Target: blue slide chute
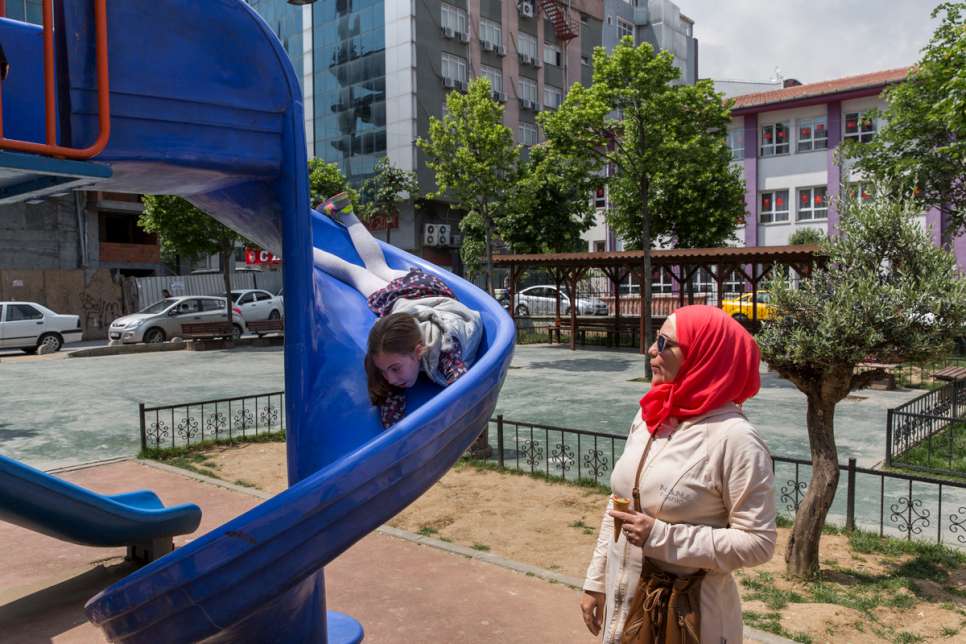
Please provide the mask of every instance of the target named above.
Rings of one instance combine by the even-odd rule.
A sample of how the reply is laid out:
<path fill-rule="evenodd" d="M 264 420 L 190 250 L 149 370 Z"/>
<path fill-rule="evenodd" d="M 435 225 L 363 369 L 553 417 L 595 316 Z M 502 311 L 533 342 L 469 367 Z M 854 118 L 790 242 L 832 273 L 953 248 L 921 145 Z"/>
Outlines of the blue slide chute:
<path fill-rule="evenodd" d="M 283 259 L 286 313 L 285 372 L 289 489 L 102 591 L 88 603 L 87 614 L 113 642 L 202 641 L 244 642 L 357 640 L 362 634 L 349 619 L 326 614 L 323 567 L 358 540 L 402 510 L 438 480 L 487 426 L 512 355 L 515 333 L 513 322 L 494 299 L 469 283 L 403 251 L 384 245 L 388 263 L 395 268 L 417 266 L 444 279 L 463 303 L 481 313 L 485 332 L 477 362 L 466 375 L 444 390 L 424 381 L 408 392 L 407 417 L 385 431 L 368 399 L 362 364 L 368 332 L 375 318 L 358 292 L 312 267 L 313 246 L 361 264 L 344 229 L 310 210 L 302 100 L 297 78 L 281 45 L 266 24 L 241 0 L 116 0 L 107 2 L 111 103 L 111 142 L 94 162 L 110 166 L 111 178 L 99 184 L 103 190 L 180 195 Z M 69 112 L 61 121 L 62 144 L 85 148 L 98 134 L 91 0 L 63 0 L 58 33 L 58 103 Z"/>

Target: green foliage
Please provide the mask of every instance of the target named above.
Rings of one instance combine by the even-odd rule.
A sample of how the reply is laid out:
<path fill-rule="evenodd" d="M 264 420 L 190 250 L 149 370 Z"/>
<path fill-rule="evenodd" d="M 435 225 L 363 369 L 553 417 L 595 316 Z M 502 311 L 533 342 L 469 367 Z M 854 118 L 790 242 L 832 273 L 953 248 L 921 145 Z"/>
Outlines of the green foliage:
<path fill-rule="evenodd" d="M 451 201 L 454 207 L 467 213 L 460 225 L 465 239 L 461 252 L 464 263 L 471 269 L 485 262 L 488 287 L 492 293 L 492 245 L 497 221 L 509 212 L 515 184 L 521 173 L 520 146 L 514 145 L 511 131 L 502 123 L 503 107 L 491 98 L 491 88 L 488 79 L 478 78 L 470 83 L 467 93 L 449 92 L 446 101 L 446 113 L 442 120 L 430 116 L 429 139 L 417 139 L 417 145 L 428 155 L 427 164 L 435 173 L 437 190 L 428 196 L 432 198 L 445 198 Z"/>
<path fill-rule="evenodd" d="M 955 257 L 934 245 L 915 220 L 919 210 L 913 203 L 892 201 L 880 189 L 870 202 L 841 201 L 840 236 L 825 243 L 828 265 L 816 268 L 810 279 L 804 279 L 796 290 L 781 275 L 769 285 L 775 318 L 765 322 L 758 340 L 764 360 L 807 392 L 814 385 L 829 393 L 830 379 L 846 380 L 836 391 L 838 401 L 860 382 L 860 376 L 851 376 L 854 366 L 872 356 L 883 362 L 921 361 L 936 356 L 948 348 L 950 340 L 959 333 L 966 318 L 966 287 L 956 268 Z"/>
<path fill-rule="evenodd" d="M 730 120 L 729 110 L 709 82 L 702 81 L 694 85 L 676 84 L 679 74 L 668 52 L 655 53 L 650 44 L 635 45 L 627 37 L 608 55 L 602 47 L 594 51 L 592 86 L 573 85 L 559 110 L 543 113 L 538 117 L 549 138 L 565 155 L 594 158 L 600 168 L 609 162 L 617 171 L 609 180 L 611 199 L 615 208 L 609 217 L 609 223 L 629 246 L 652 245 L 656 238 L 669 238 L 679 247 L 720 245 L 732 237 L 737 223 L 744 214 L 744 189 L 739 169 L 732 166 L 724 135 Z"/>
<path fill-rule="evenodd" d="M 921 206 L 945 208 L 949 216 L 950 227 L 945 232 L 947 239 L 966 228 L 966 141 L 966 13 L 965 2 L 943 2 L 932 13 L 932 17 L 942 16 L 941 22 L 906 80 L 890 88 L 886 94 L 888 106 L 881 115 L 886 121 L 872 142 L 864 144 L 851 143 L 843 149 L 844 155 L 857 157 L 855 167 L 866 176 L 891 183 L 906 190 L 916 186 L 916 200 Z"/>
<path fill-rule="evenodd" d="M 329 197 L 340 192 L 348 192 L 354 205 L 359 201 L 358 194 L 350 185 L 336 163 L 328 163 L 318 158 L 313 158 L 308 161 L 309 184 L 310 190 L 310 203 L 314 207 Z"/>
<path fill-rule="evenodd" d="M 143 199 L 144 209 L 138 220 L 138 225 L 145 231 L 158 234 L 161 242 L 162 252 L 166 257 L 180 256 L 185 259 L 196 259 L 205 256 L 233 250 L 236 241 L 245 241 L 244 237 L 219 222 L 181 197 L 160 195 L 145 195 Z"/>
<path fill-rule="evenodd" d="M 819 229 L 806 227 L 796 229 L 789 238 L 788 245 L 804 245 L 819 244 L 825 241 L 826 237 L 825 233 Z"/>
<path fill-rule="evenodd" d="M 409 199 L 415 200 L 419 195 L 419 183 L 415 173 L 395 167 L 387 157 L 383 157 L 376 163 L 375 174 L 364 182 L 360 191 L 360 198 L 361 202 L 359 210 L 364 219 L 370 219 L 376 215 L 384 214 L 388 215 L 397 210 L 399 204 Z"/>
<path fill-rule="evenodd" d="M 595 212 L 589 196 L 601 179 L 594 172 L 597 164 L 590 155 L 566 155 L 549 141 L 542 144 L 531 147 L 522 177 L 516 186 L 511 210 L 497 222 L 499 235 L 515 253 L 570 252 L 586 250 L 586 243 L 580 235 L 593 225 Z"/>

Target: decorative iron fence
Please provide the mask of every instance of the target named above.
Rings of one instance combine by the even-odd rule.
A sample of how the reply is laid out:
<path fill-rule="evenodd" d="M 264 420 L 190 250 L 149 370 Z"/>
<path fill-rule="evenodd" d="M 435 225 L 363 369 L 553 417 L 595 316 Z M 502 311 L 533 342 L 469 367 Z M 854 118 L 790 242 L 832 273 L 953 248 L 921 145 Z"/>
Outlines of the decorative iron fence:
<path fill-rule="evenodd" d="M 966 414 L 966 382 L 954 381 L 940 388 L 926 393 L 903 405 L 887 411 L 886 465 L 947 474 L 964 475 L 963 442 L 963 421 Z"/>
<path fill-rule="evenodd" d="M 841 472 L 838 489 L 829 516 L 829 521 L 851 529 L 858 527 L 885 535 L 920 539 L 934 535 L 937 542 L 966 547 L 966 484 L 880 471 L 858 467 L 855 459 L 849 459 L 848 464 L 839 466 Z M 489 423 L 489 443 L 496 446 L 495 452 L 488 460 L 500 467 L 571 480 L 590 480 L 608 486 L 614 464 L 622 453 L 626 440 L 623 436 L 509 420 L 499 415 Z M 809 460 L 772 456 L 777 507 L 792 515 L 796 513 L 806 493 L 812 465 Z"/>
<path fill-rule="evenodd" d="M 243 437 L 280 432 L 285 428 L 285 414 L 284 391 L 252 396 L 221 399 L 154 407 L 146 407 L 143 402 L 139 406 L 141 449 L 186 447 L 207 440 L 232 440 Z"/>

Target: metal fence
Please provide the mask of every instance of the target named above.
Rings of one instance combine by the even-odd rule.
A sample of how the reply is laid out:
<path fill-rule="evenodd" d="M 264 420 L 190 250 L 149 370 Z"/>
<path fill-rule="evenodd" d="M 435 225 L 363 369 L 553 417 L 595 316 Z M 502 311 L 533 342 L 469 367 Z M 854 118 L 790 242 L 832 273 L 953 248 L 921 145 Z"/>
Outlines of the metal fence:
<path fill-rule="evenodd" d="M 899 466 L 907 468 L 946 474 L 964 475 L 963 448 L 960 434 L 966 430 L 963 426 L 963 420 L 966 415 L 966 382 L 954 381 L 940 388 L 926 393 L 903 405 L 887 411 L 886 466 Z"/>
<path fill-rule="evenodd" d="M 142 402 L 139 407 L 141 448 L 148 449 L 185 447 L 208 440 L 235 440 L 240 438 L 282 432 L 285 427 L 285 411 L 284 392 L 275 392 L 255 396 L 230 398 L 172 405 L 148 407 Z"/>
<path fill-rule="evenodd" d="M 828 519 L 851 530 L 857 527 L 883 535 L 922 539 L 926 538 L 966 548 L 966 484 L 880 471 L 858 467 L 855 459 L 849 459 L 848 464 L 839 465 L 841 473 L 839 484 Z M 509 420 L 500 415 L 491 420 L 488 428 L 490 445 L 495 445 L 495 453 L 487 460 L 503 468 L 571 480 L 591 481 L 607 486 L 615 463 L 622 453 L 626 440 L 622 436 Z M 772 456 L 777 507 L 792 515 L 796 513 L 806 492 L 812 466 L 809 460 Z"/>
<path fill-rule="evenodd" d="M 184 275 L 139 277 L 134 279 L 138 311 L 162 299 L 162 290 L 167 289 L 173 296 L 192 295 L 204 295 L 225 297 L 224 276 L 220 272 L 216 273 Z M 282 288 L 282 273 L 278 271 L 234 271 L 231 276 L 232 289 L 263 289 L 276 294 Z"/>

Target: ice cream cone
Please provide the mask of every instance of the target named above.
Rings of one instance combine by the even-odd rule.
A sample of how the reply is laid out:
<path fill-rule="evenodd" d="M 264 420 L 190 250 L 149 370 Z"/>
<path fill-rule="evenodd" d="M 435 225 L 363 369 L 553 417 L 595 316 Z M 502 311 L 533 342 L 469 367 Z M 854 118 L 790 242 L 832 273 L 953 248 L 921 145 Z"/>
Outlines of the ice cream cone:
<path fill-rule="evenodd" d="M 630 499 L 614 496 L 612 498 L 614 510 L 622 512 L 628 512 L 630 508 Z M 623 520 L 614 517 L 614 542 L 618 540 L 621 530 L 623 524 Z"/>

